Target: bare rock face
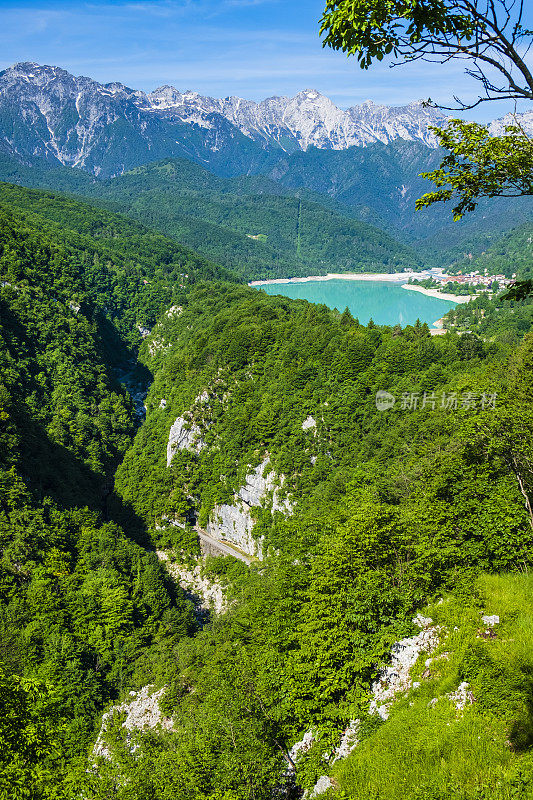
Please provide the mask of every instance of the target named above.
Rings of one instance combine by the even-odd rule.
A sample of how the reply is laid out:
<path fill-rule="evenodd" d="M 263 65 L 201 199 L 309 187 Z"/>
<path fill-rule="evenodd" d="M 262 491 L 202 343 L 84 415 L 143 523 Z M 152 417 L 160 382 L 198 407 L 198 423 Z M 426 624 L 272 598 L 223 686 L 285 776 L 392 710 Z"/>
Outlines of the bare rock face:
<path fill-rule="evenodd" d="M 395 643 L 392 648 L 392 664 L 382 669 L 377 680 L 372 685 L 373 698 L 370 704 L 369 713 L 379 715 L 383 720 L 388 718 L 390 706 L 397 694 L 407 692 L 413 685 L 410 674 L 411 670 L 421 653 L 425 652 L 429 654 L 435 650 L 439 643 L 441 630 L 438 626 L 433 626 L 431 619 L 417 615 L 413 621 L 423 629 L 415 636 L 406 638 Z"/>
<path fill-rule="evenodd" d="M 221 584 L 211 579 L 208 579 L 202 575 L 201 566 L 202 565 L 198 564 L 190 568 L 182 564 L 170 561 L 167 553 L 163 551 L 156 551 L 157 557 L 164 563 L 167 570 L 183 589 L 201 598 L 202 606 L 208 610 L 216 614 L 221 614 L 227 610 L 228 604 Z"/>
<path fill-rule="evenodd" d="M 318 779 L 310 792 L 307 796 L 310 798 L 315 798 L 326 792 L 330 789 L 334 788 L 334 784 L 332 780 L 326 775 L 321 775 Z"/>
<path fill-rule="evenodd" d="M 274 96 L 258 102 L 235 97 L 211 98 L 189 90 L 183 92 L 171 86 L 163 86 L 147 94 L 116 82 L 101 84 L 87 77 L 73 75 L 58 67 L 25 62 L 0 71 L 0 148 L 23 163 L 42 158 L 55 166 L 62 165 L 80 168 L 100 177 L 113 177 L 139 165 L 165 158 L 187 158 L 236 176 L 253 170 L 270 151 L 274 156 L 316 148 L 338 150 L 400 140 L 420 142 L 433 149 L 437 144 L 430 127 L 444 125 L 447 118 L 439 110 L 427 107 L 419 100 L 397 108 L 369 101 L 343 110 L 315 89 L 300 90 L 294 97 Z M 491 124 L 492 135 L 502 135 L 506 124 L 518 122 L 529 133 L 533 128 L 533 112 L 509 116 Z"/>
<path fill-rule="evenodd" d="M 163 730 L 170 730 L 174 727 L 172 720 L 163 716 L 159 708 L 159 700 L 166 691 L 165 687 L 153 693 L 153 686 L 149 685 L 142 688 L 138 693 L 130 692 L 131 702 L 124 702 L 113 707 L 103 715 L 101 728 L 93 750 L 93 756 L 98 757 L 110 758 L 110 750 L 105 738 L 106 732 L 114 717 L 125 713 L 126 717 L 122 725 L 126 732 L 126 741 L 130 740 L 132 732 L 156 728 L 160 725 Z M 133 744 L 130 750 L 135 751 Z"/>
<path fill-rule="evenodd" d="M 501 118 L 490 123 L 489 127 L 489 131 L 492 136 L 502 136 L 506 134 L 506 127 L 519 125 L 526 134 L 530 136 L 533 134 L 533 111 L 527 111 L 521 114 L 509 113 Z"/>
<path fill-rule="evenodd" d="M 400 107 L 377 105 L 369 101 L 345 110 L 340 109 L 330 99 L 313 89 L 302 90 L 293 97 L 274 96 L 258 102 L 232 97 L 220 99 L 202 96 L 196 92 L 187 91 L 183 93 L 170 86 L 164 86 L 145 96 L 143 108 L 181 120 L 214 125 L 217 114 L 224 117 L 246 136 L 258 142 L 275 143 L 288 150 L 306 150 L 310 147 L 339 150 L 380 141 L 387 142 L 397 138 L 422 141 L 431 146 L 435 146 L 435 138 L 428 129 L 429 125 L 439 125 L 445 118 L 442 113 L 432 108 L 426 108 L 421 101 Z M 213 115 L 211 119 L 206 118 L 207 113 Z"/>
<path fill-rule="evenodd" d="M 199 427 L 181 415 L 175 421 L 170 430 L 167 446 L 167 467 L 169 467 L 175 453 L 179 450 L 186 449 L 199 452 L 203 449 L 205 443 L 201 436 L 201 431 Z"/>
<path fill-rule="evenodd" d="M 253 471 L 246 476 L 245 481 L 245 485 L 238 490 L 237 497 L 244 503 L 249 506 L 255 506 L 259 505 L 269 491 L 273 491 L 275 487 L 274 480 L 274 474 L 271 470 L 265 478 L 264 473 L 269 464 L 269 459 L 265 458 Z"/>
<path fill-rule="evenodd" d="M 51 163 L 77 167 L 102 176 L 118 175 L 136 165 L 168 157 L 190 157 L 191 149 L 202 164 L 218 155 L 231 161 L 240 175 L 268 147 L 292 152 L 312 147 L 341 150 L 351 146 L 400 138 L 433 143 L 427 124 L 438 124 L 443 115 L 416 102 L 398 109 L 368 103 L 344 111 L 314 89 L 301 91 L 294 97 L 271 97 L 259 103 L 235 97 L 221 99 L 206 97 L 192 91 L 182 92 L 172 86 L 163 86 L 150 93 L 132 89 L 117 82 L 102 84 L 83 76 L 77 77 L 58 67 L 25 62 L 0 71 L 0 120 L 7 120 L 0 128 L 0 144 L 19 159 L 43 158 Z M 243 156 L 243 150 L 249 151 L 249 157 Z"/>
<path fill-rule="evenodd" d="M 261 542 L 255 540 L 252 534 L 254 523 L 249 508 L 242 504 L 236 506 L 225 504 L 216 505 L 206 526 L 207 533 L 215 539 L 221 539 L 229 542 L 244 552 L 262 560 L 263 556 Z"/>
<path fill-rule="evenodd" d="M 334 763 L 338 760 L 347 758 L 358 745 L 360 740 L 360 719 L 352 719 L 349 723 L 343 734 L 340 744 L 336 749 L 331 763 Z"/>
<path fill-rule="evenodd" d="M 255 507 L 265 506 L 265 501 L 272 497 L 272 511 L 278 510 L 287 513 L 291 513 L 292 507 L 288 501 L 280 502 L 276 486 L 276 474 L 271 470 L 265 478 L 264 474 L 270 462 L 266 457 L 252 472 L 246 475 L 244 486 L 239 489 L 235 495 L 233 505 L 226 504 L 216 505 L 206 527 L 207 533 L 214 538 L 228 541 L 249 555 L 253 555 L 260 559 L 263 559 L 262 543 L 253 537 L 253 531 L 255 523 L 251 510 Z"/>

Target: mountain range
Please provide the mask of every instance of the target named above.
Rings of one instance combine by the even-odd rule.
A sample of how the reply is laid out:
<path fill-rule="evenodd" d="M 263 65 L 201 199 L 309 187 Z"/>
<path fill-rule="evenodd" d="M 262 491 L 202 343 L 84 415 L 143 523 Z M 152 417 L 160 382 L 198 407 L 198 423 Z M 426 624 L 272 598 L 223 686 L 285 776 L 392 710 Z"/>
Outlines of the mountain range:
<path fill-rule="evenodd" d="M 441 124 L 445 117 L 439 112 L 415 102 L 403 107 L 392 108 L 367 102 L 344 111 L 316 90 L 301 91 L 294 97 L 271 97 L 259 103 L 235 97 L 220 99 L 205 97 L 193 91 L 182 92 L 171 86 L 163 86 L 150 93 L 131 89 L 120 83 L 101 84 L 87 77 L 75 77 L 63 69 L 26 62 L 0 72 L 0 135 L 3 148 L 22 159 L 41 157 L 51 162 L 86 169 L 96 174 L 117 174 L 131 167 L 160 157 L 179 156 L 216 164 L 238 148 L 242 152 L 245 136 L 249 146 L 242 155 L 248 164 L 234 157 L 234 171 L 249 171 L 267 150 L 279 155 L 313 147 L 338 150 L 379 142 L 386 143 L 399 138 L 435 146 L 434 138 L 427 126 Z"/>
<path fill-rule="evenodd" d="M 416 101 L 400 108 L 377 105 L 369 101 L 344 111 L 316 90 L 305 90 L 292 97 L 271 97 L 259 103 L 235 97 L 216 99 L 166 85 L 148 93 L 115 82 L 102 84 L 86 77 L 75 77 L 60 67 L 24 62 L 0 72 L 0 179 L 23 185 L 65 191 L 113 203 L 115 208 L 144 221 L 243 275 L 263 276 L 287 272 L 296 252 L 308 254 L 290 272 L 357 268 L 363 239 L 370 241 L 360 268 L 400 268 L 405 258 L 445 265 L 472 252 L 482 252 L 502 233 L 532 218 L 531 198 L 480 203 L 479 209 L 460 224 L 451 223 L 449 209 L 444 203 L 415 214 L 414 203 L 430 186 L 419 174 L 437 167 L 441 155 L 430 128 L 446 121 L 443 113 Z M 295 227 L 301 200 L 306 202 L 307 229 Z M 491 124 L 496 135 L 513 119 L 508 116 Z M 521 114 L 521 125 L 533 131 L 533 114 Z M 375 258 L 383 243 L 390 253 L 376 265 Z M 356 221 L 346 238 L 346 217 Z M 329 255 L 319 240 L 327 233 Z M 265 233 L 267 241 L 250 238 Z M 402 248 L 414 245 L 420 254 Z"/>

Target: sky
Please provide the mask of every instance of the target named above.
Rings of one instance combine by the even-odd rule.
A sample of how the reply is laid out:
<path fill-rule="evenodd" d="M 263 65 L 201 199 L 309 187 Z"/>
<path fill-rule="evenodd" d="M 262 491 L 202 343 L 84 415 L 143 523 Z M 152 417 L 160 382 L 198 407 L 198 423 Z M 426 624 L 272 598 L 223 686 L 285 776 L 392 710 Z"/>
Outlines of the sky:
<path fill-rule="evenodd" d="M 325 0 L 114 0 L 83 2 L 72 0 L 0 0 L 0 70 L 23 60 L 62 67 L 77 75 L 85 75 L 101 82 L 119 81 L 131 87 L 148 91 L 164 84 L 171 84 L 182 90 L 191 89 L 216 97 L 235 95 L 255 100 L 275 95 L 293 95 L 303 89 L 317 89 L 343 108 L 369 100 L 390 105 L 402 105 L 414 100 L 431 98 L 439 103 L 450 104 L 454 91 L 468 102 L 477 96 L 476 82 L 464 76 L 462 64 L 442 65 L 417 64 L 392 68 L 382 62 L 362 71 L 354 59 L 322 47 L 318 27 Z M 470 118 L 486 121 L 514 109 L 511 103 L 488 103 L 469 114 Z"/>

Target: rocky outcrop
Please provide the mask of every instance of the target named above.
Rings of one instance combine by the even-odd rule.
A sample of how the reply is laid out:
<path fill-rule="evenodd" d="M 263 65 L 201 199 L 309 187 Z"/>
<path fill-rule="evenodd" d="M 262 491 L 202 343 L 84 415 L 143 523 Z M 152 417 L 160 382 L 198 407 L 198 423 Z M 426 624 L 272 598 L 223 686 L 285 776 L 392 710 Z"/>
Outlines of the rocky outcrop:
<path fill-rule="evenodd" d="M 327 791 L 332 788 L 334 788 L 334 784 L 330 777 L 326 775 L 323 775 L 319 777 L 314 786 L 308 794 L 307 792 L 307 798 L 314 798 L 319 796 Z"/>
<path fill-rule="evenodd" d="M 446 695 L 446 696 L 453 704 L 457 710 L 463 710 L 467 705 L 471 705 L 475 699 L 468 682 L 461 682 L 456 690 Z"/>
<path fill-rule="evenodd" d="M 170 430 L 167 445 L 167 467 L 169 467 L 175 453 L 179 450 L 187 449 L 198 453 L 204 448 L 205 442 L 202 438 L 200 428 L 185 417 L 180 416 L 174 422 Z"/>
<path fill-rule="evenodd" d="M 154 693 L 152 685 L 144 686 L 139 692 L 130 691 L 130 700 L 114 706 L 103 715 L 101 727 L 98 737 L 93 749 L 93 756 L 110 759 L 110 750 L 109 745 L 106 741 L 106 733 L 116 717 L 126 714 L 122 726 L 125 730 L 125 737 L 126 743 L 130 742 L 133 732 L 156 728 L 160 726 L 163 730 L 169 730 L 173 728 L 172 720 L 163 716 L 159 708 L 159 700 L 166 691 L 165 687 Z M 135 745 L 131 744 L 130 751 L 135 752 Z"/>
<path fill-rule="evenodd" d="M 422 653 L 431 654 L 439 644 L 441 632 L 441 628 L 432 625 L 432 620 L 418 615 L 413 621 L 422 629 L 418 635 L 400 640 L 393 645 L 391 653 L 391 665 L 384 667 L 380 672 L 378 678 L 372 685 L 373 698 L 369 707 L 369 713 L 378 715 L 385 721 L 388 717 L 390 707 L 395 697 L 400 693 L 405 693 L 414 686 L 409 672 Z"/>
<path fill-rule="evenodd" d="M 158 559 L 163 562 L 169 573 L 176 581 L 193 599 L 198 598 L 200 602 L 195 604 L 198 610 L 206 610 L 216 614 L 221 614 L 227 610 L 228 604 L 222 585 L 216 581 L 203 575 L 201 562 L 191 567 L 170 560 L 169 554 L 163 551 L 156 551 Z"/>
<path fill-rule="evenodd" d="M 207 445 L 203 437 L 204 431 L 208 429 L 211 423 L 210 418 L 209 392 L 205 390 L 193 400 L 190 410 L 185 412 L 175 420 L 170 430 L 167 445 L 167 468 L 170 464 L 176 451 L 186 449 L 198 453 Z M 202 424 L 202 429 L 198 423 Z"/>
<path fill-rule="evenodd" d="M 369 714 L 378 715 L 384 720 L 388 718 L 391 705 L 397 697 L 420 684 L 413 683 L 410 672 L 422 653 L 431 654 L 439 644 L 442 634 L 442 628 L 434 625 L 432 620 L 419 614 L 412 621 L 422 629 L 417 635 L 400 640 L 393 645 L 391 652 L 391 664 L 382 668 L 377 679 L 372 685 L 372 699 L 369 706 Z M 330 763 L 347 757 L 358 746 L 360 720 L 351 720 L 342 737 L 340 744 L 336 749 Z M 335 786 L 328 775 L 321 775 L 308 795 L 309 799 L 317 797 Z M 458 698 L 462 700 L 464 693 L 464 687 L 460 687 Z"/>
<path fill-rule="evenodd" d="M 206 114 L 213 115 L 206 121 L 211 125 L 216 124 L 216 115 L 222 115 L 246 136 L 259 142 L 275 143 L 291 150 L 305 150 L 312 146 L 324 149 L 342 150 L 355 145 L 363 145 L 375 142 L 387 142 L 393 139 L 419 140 L 434 147 L 435 139 L 428 126 L 441 124 L 445 119 L 444 113 L 414 101 L 406 106 L 394 107 L 375 104 L 371 101 L 343 110 L 315 89 L 299 91 L 294 97 L 276 96 L 257 102 L 235 97 L 221 99 L 206 97 L 191 91 L 183 93 L 171 86 L 164 86 L 145 96 L 146 107 L 157 113 L 188 120 L 206 118 Z"/>
<path fill-rule="evenodd" d="M 183 310 L 183 306 L 173 305 L 165 312 L 165 316 L 170 318 L 174 317 L 178 317 L 182 314 Z"/>
<path fill-rule="evenodd" d="M 263 553 L 262 542 L 255 537 L 253 532 L 256 521 L 254 509 L 263 508 L 288 514 L 292 513 L 293 506 L 289 500 L 280 498 L 284 477 L 277 475 L 271 467 L 270 460 L 267 455 L 260 464 L 247 473 L 242 486 L 235 492 L 231 503 L 220 503 L 215 505 L 203 530 L 197 528 L 198 532 L 213 543 L 221 542 L 236 548 L 235 555 L 239 557 L 238 551 L 245 556 L 262 559 Z M 212 387 L 203 391 L 193 402 L 191 409 L 176 419 L 170 430 L 167 445 L 167 468 L 171 463 L 176 451 L 185 449 L 198 453 L 206 446 L 204 436 L 211 423 L 212 406 L 210 402 L 213 396 L 210 392 L 222 381 L 218 379 Z M 247 564 L 250 559 L 242 558 Z M 307 428 L 314 427 L 308 423 Z"/>
<path fill-rule="evenodd" d="M 253 555 L 262 560 L 263 556 L 261 542 L 255 540 L 252 533 L 255 523 L 251 515 L 249 507 L 241 503 L 237 505 L 220 504 L 215 506 L 206 527 L 207 533 L 215 539 L 221 539 L 229 542 L 239 549 L 248 554 Z"/>
<path fill-rule="evenodd" d="M 338 760 L 346 758 L 355 748 L 359 744 L 360 722 L 359 718 L 350 721 L 342 736 L 340 744 L 336 749 L 331 763 L 334 763 Z"/>
<path fill-rule="evenodd" d="M 272 511 L 280 511 L 291 514 L 292 506 L 288 500 L 280 501 L 277 481 L 283 483 L 271 469 L 265 476 L 271 461 L 266 457 L 253 471 L 246 475 L 245 483 L 235 494 L 233 504 L 220 504 L 215 506 L 206 527 L 207 533 L 214 538 L 228 541 L 241 550 L 260 559 L 263 558 L 262 542 L 256 539 L 253 534 L 255 522 L 253 508 L 271 506 Z"/>

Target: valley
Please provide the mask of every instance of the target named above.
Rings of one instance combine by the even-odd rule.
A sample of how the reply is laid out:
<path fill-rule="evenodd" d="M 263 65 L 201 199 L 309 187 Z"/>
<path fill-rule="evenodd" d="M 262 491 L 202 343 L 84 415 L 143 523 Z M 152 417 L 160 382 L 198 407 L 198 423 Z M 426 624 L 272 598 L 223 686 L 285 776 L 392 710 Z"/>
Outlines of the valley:
<path fill-rule="evenodd" d="M 427 189 L 418 173 L 435 167 L 443 157 L 429 126 L 445 124 L 444 113 L 415 102 L 400 107 L 365 102 L 342 110 L 314 89 L 260 101 L 213 97 L 164 85 L 149 92 L 75 76 L 60 68 L 23 62 L 0 72 L 0 540 L 0 800 L 359 800 L 507 800 L 533 797 L 531 602 L 533 551 L 533 269 L 531 196 L 483 200 L 472 216 L 452 225 L 447 206 L 414 211 L 414 200 Z M 479 285 L 498 274 L 505 284 L 477 297 L 427 295 L 406 281 L 442 268 L 461 286 L 471 272 Z"/>
<path fill-rule="evenodd" d="M 530 197 L 481 201 L 477 210 L 457 224 L 449 221 L 448 209 L 436 206 L 414 213 L 414 200 L 429 189 L 419 173 L 435 168 L 441 157 L 427 126 L 444 124 L 444 114 L 415 102 L 401 109 L 368 104 L 343 112 L 317 92 L 301 92 L 293 98 L 273 98 L 255 105 L 233 98 L 222 101 L 161 86 L 151 97 L 114 82 L 105 86 L 87 78 L 78 78 L 59 68 L 22 63 L 0 73 L 0 179 L 13 183 L 81 195 L 143 222 L 249 280 L 342 271 L 393 272 L 409 267 L 433 266 L 446 267 L 487 251 L 512 229 L 531 224 L 533 210 Z M 528 131 L 532 119 L 525 113 L 523 123 Z M 494 129 L 501 129 L 502 121 L 495 121 Z"/>

